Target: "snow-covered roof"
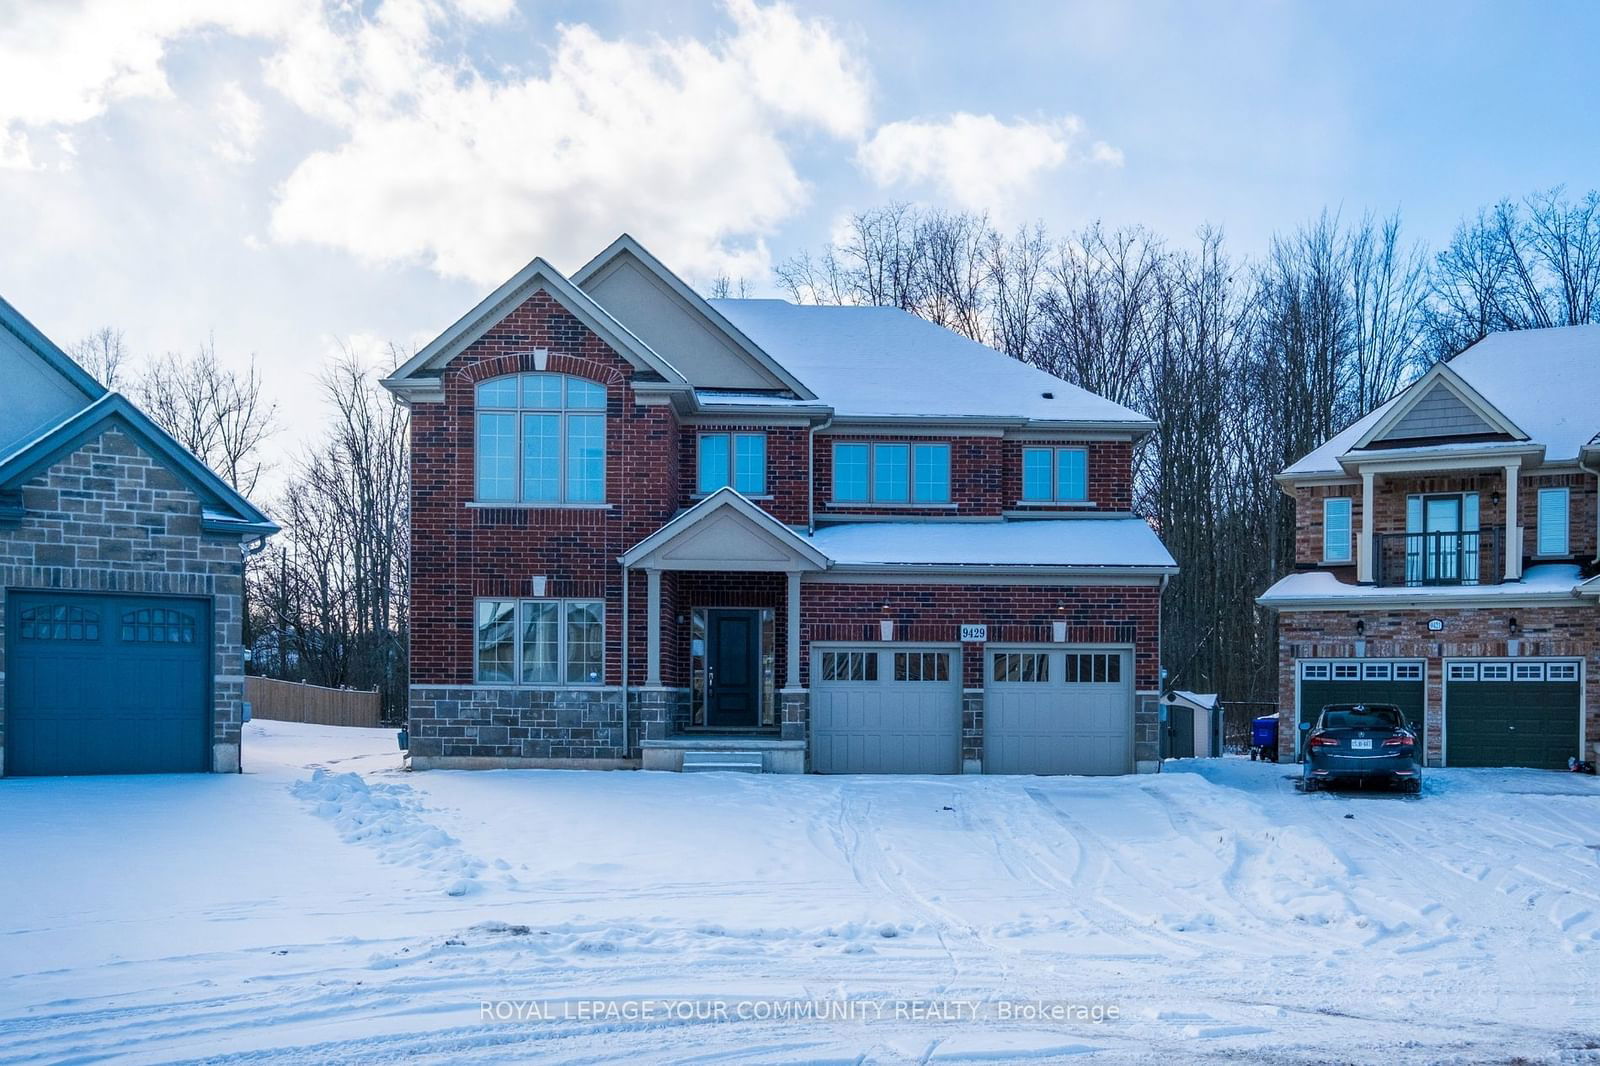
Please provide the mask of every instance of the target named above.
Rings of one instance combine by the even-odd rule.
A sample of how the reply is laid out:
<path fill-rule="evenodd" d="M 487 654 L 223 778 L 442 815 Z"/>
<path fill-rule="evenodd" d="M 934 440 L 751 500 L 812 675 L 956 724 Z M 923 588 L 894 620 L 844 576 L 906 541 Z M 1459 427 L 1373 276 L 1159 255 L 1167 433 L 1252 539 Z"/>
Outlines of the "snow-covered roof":
<path fill-rule="evenodd" d="M 1258 598 L 1258 604 L 1270 607 L 1294 606 L 1310 602 L 1335 605 L 1419 603 L 1447 603 L 1460 600 L 1552 598 L 1573 595 L 1582 583 L 1580 567 L 1569 564 L 1543 564 L 1526 568 L 1522 581 L 1496 584 L 1405 587 L 1380 587 L 1344 582 L 1328 571 L 1306 571 L 1289 574 L 1277 582 Z"/>
<path fill-rule="evenodd" d="M 713 307 L 844 417 L 906 417 L 1009 418 L 1108 424 L 1143 432 L 1154 425 L 1144 416 L 907 312 L 887 307 L 797 305 L 778 299 L 727 299 L 709 301 Z"/>
<path fill-rule="evenodd" d="M 1528 434 L 1533 442 L 1544 445 L 1546 462 L 1563 462 L 1577 459 L 1580 449 L 1600 431 L 1600 414 L 1593 397 L 1600 380 L 1600 324 L 1493 333 L 1451 360 L 1448 367 Z M 1342 473 L 1338 459 L 1411 391 L 1406 390 L 1335 436 L 1283 471 L 1290 476 Z"/>
<path fill-rule="evenodd" d="M 1219 698 L 1217 693 L 1202 694 L 1184 690 L 1175 690 L 1173 694 L 1177 697 L 1202 708 L 1210 709 L 1215 707 Z"/>
<path fill-rule="evenodd" d="M 1146 522 L 1138 518 L 1075 519 L 996 522 L 863 522 L 818 528 L 808 539 L 839 565 L 953 565 L 1081 567 L 1103 569 L 1176 570 L 1176 563 Z"/>

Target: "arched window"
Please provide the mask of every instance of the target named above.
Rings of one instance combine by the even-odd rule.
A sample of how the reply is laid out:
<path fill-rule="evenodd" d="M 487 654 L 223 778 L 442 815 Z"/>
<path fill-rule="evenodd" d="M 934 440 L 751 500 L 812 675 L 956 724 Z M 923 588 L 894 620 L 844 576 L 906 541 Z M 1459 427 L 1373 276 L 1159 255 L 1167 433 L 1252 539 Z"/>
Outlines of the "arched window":
<path fill-rule="evenodd" d="M 146 608 L 123 612 L 121 619 L 120 639 L 127 643 L 194 643 L 197 635 L 195 618 L 187 613 L 165 608 Z"/>
<path fill-rule="evenodd" d="M 66 604 L 45 604 L 23 608 L 19 613 L 20 637 L 26 640 L 99 641 L 99 611 Z"/>
<path fill-rule="evenodd" d="M 584 379 L 553 373 L 529 373 L 489 379 L 476 385 L 476 499 L 480 502 L 563 504 L 601 503 L 605 500 L 606 388 Z"/>

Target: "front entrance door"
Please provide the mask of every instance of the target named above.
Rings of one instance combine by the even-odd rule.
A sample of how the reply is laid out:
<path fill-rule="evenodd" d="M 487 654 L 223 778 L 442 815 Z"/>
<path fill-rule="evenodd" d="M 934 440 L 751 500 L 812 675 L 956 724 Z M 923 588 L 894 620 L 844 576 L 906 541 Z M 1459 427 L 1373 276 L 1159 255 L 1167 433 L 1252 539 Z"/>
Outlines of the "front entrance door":
<path fill-rule="evenodd" d="M 712 609 L 707 612 L 707 681 L 706 726 L 713 728 L 757 728 L 760 722 L 761 694 L 760 656 L 761 652 L 760 611 L 755 609 Z"/>

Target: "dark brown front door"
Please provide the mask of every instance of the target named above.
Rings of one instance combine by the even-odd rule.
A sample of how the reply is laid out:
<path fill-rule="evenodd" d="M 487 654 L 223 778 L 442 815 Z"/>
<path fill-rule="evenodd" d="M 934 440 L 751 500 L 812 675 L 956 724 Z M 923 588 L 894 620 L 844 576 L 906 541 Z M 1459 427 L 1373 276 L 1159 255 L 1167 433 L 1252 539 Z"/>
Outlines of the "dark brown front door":
<path fill-rule="evenodd" d="M 758 610 L 717 609 L 708 611 L 707 625 L 708 637 L 707 658 L 708 670 L 706 726 L 716 728 L 756 728 L 760 721 L 761 686 L 760 681 L 760 614 Z"/>

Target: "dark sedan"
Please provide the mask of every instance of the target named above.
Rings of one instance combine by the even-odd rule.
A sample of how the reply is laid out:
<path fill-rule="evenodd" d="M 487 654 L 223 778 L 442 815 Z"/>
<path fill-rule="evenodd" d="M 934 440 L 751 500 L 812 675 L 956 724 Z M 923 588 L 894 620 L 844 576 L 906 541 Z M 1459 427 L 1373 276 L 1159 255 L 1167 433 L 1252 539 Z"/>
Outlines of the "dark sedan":
<path fill-rule="evenodd" d="M 1324 707 L 1305 740 L 1304 790 L 1312 792 L 1328 782 L 1382 783 L 1398 786 L 1411 793 L 1421 792 L 1422 779 L 1417 735 L 1409 728 L 1399 707 L 1382 704 L 1343 704 Z"/>

